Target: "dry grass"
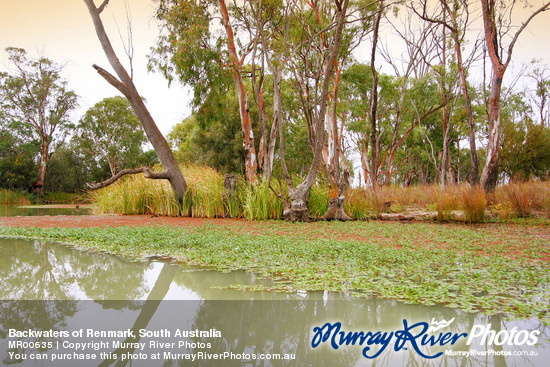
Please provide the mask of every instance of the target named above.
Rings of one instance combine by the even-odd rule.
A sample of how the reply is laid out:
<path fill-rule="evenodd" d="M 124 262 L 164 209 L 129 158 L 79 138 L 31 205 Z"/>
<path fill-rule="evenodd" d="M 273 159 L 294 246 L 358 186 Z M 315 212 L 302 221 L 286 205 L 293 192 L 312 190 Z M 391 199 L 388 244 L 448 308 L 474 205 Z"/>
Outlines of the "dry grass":
<path fill-rule="evenodd" d="M 497 188 L 494 199 L 504 207 L 509 207 L 514 215 L 518 217 L 529 217 L 536 211 L 546 212 L 548 216 L 550 205 L 550 183 L 538 181 L 525 182 L 511 183 Z"/>
<path fill-rule="evenodd" d="M 462 208 L 464 212 L 465 217 L 465 221 L 471 223 L 477 223 L 485 221 L 485 214 L 487 203 L 485 191 L 478 186 L 473 187 L 469 187 L 463 186 L 461 192 L 461 202 Z"/>

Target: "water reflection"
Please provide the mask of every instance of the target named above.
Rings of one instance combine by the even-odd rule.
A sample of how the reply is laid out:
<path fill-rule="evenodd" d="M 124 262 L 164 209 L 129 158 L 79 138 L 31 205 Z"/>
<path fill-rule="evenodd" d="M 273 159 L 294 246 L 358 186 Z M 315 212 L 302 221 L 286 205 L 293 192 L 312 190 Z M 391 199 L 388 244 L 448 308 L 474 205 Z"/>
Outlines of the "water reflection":
<path fill-rule="evenodd" d="M 93 211 L 90 206 L 82 207 L 72 206 L 62 207 L 54 205 L 50 206 L 43 205 L 37 206 L 24 206 L 4 205 L 0 205 L 0 217 L 25 216 L 47 216 L 70 215 L 91 215 Z"/>
<path fill-rule="evenodd" d="M 269 292 L 246 292 L 215 288 L 235 283 L 269 285 L 269 280 L 259 279 L 252 273 L 239 272 L 225 273 L 205 271 L 159 262 L 136 263 L 123 261 L 115 256 L 79 251 L 66 247 L 38 241 L 0 240 L 0 298 L 7 300 L 31 299 L 36 301 L 0 302 L 0 337 L 6 340 L 6 329 L 75 330 L 92 327 L 96 329 L 201 330 L 217 329 L 222 333 L 220 338 L 191 337 L 183 340 L 196 344 L 170 350 L 177 354 L 204 351 L 211 353 L 270 353 L 293 354 L 296 359 L 291 361 L 250 360 L 245 363 L 239 360 L 225 360 L 222 365 L 327 366 L 441 366 L 546 366 L 550 353 L 550 330 L 535 319 L 507 323 L 501 316 L 485 316 L 437 306 L 408 305 L 397 301 L 372 299 L 354 299 L 340 293 L 311 292 L 300 295 Z M 312 328 L 328 322 L 341 322 L 344 331 L 393 331 L 403 329 L 403 318 L 411 323 L 435 320 L 455 320 L 445 331 L 456 333 L 470 332 L 474 325 L 490 325 L 494 331 L 518 329 L 540 330 L 539 343 L 533 347 L 497 346 L 488 347 L 477 342 L 469 346 L 464 341 L 441 348 L 423 348 L 423 352 L 432 355 L 443 350 L 466 351 L 507 351 L 538 352 L 538 356 L 458 356 L 444 355 L 434 360 L 423 359 L 413 350 L 393 351 L 391 345 L 376 359 L 368 360 L 361 355 L 362 346 L 343 346 L 336 351 L 326 345 L 311 349 Z M 141 351 L 134 346 L 110 348 L 104 361 L 86 361 L 77 365 L 113 365 L 152 366 L 220 365 L 220 361 L 203 361 L 199 363 L 178 359 L 164 358 L 160 361 L 123 361 L 120 356 Z M 8 359 L 8 353 L 30 353 L 30 349 L 10 348 L 4 340 L 0 345 L 0 353 L 4 362 L 24 366 L 36 365 L 29 359 Z M 119 341 L 148 343 L 155 338 L 136 336 Z M 199 343 L 211 343 L 208 351 L 198 347 Z M 61 361 L 52 365 L 74 365 L 74 361 Z M 54 354 L 56 350 L 45 348 L 44 353 Z M 147 348 L 144 352 L 152 354 L 155 350 Z M 34 337 L 20 340 L 40 340 Z M 71 301 L 57 302 L 43 299 Z M 96 301 L 76 301 L 85 299 Z M 128 300 L 115 302 L 109 300 Z"/>

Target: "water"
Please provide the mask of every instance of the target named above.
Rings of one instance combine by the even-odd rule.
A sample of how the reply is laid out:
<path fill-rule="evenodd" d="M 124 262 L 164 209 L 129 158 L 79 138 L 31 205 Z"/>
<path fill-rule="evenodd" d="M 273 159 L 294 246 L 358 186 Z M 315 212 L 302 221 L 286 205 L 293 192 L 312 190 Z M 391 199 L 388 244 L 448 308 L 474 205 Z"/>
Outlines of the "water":
<path fill-rule="evenodd" d="M 139 366 L 173 365 L 322 366 L 403 366 L 414 365 L 437 366 L 547 366 L 550 358 L 550 330 L 537 319 L 507 322 L 500 316 L 486 316 L 438 306 L 409 305 L 392 300 L 358 299 L 339 293 L 318 292 L 302 293 L 246 292 L 222 288 L 234 284 L 271 286 L 271 281 L 246 272 L 223 273 L 158 261 L 129 262 L 107 254 L 79 251 L 70 247 L 42 241 L 0 239 L 0 315 L 0 357 L 4 363 L 25 366 L 45 365 L 50 366 L 92 366 L 113 364 Z M 342 345 L 336 351 L 326 343 L 312 349 L 313 328 L 340 321 L 343 331 L 390 332 L 404 329 L 404 319 L 409 325 L 421 322 L 434 321 L 454 320 L 449 326 L 434 333 L 460 334 L 488 328 L 503 336 L 511 334 L 539 332 L 536 345 L 480 345 L 481 337 L 475 338 L 469 346 L 463 336 L 455 345 L 435 346 L 420 346 L 416 352 L 409 341 L 400 351 L 393 338 L 381 355 L 371 360 L 361 355 L 366 345 Z M 80 330 L 146 330 L 152 334 L 127 338 L 72 337 Z M 70 336 L 53 338 L 7 337 L 8 329 L 21 330 L 60 330 L 69 332 Z M 101 341 L 111 343 L 95 350 L 92 344 L 82 352 L 97 359 L 78 360 L 51 360 L 57 358 L 78 358 L 74 343 L 97 343 Z M 233 353 L 238 359 L 187 361 L 184 356 L 198 356 L 203 353 L 203 357 Z M 215 329 L 221 336 L 175 336 L 177 330 L 195 330 L 208 331 Z M 52 342 L 52 346 L 37 350 L 33 345 L 10 346 L 9 341 Z M 424 359 L 418 352 L 431 356 L 444 351 L 477 353 L 469 356 L 443 355 L 434 359 Z M 294 356 L 294 360 L 252 359 L 266 353 Z M 112 344 L 117 340 L 138 343 L 124 347 Z M 151 336 L 163 331 L 170 333 L 170 337 Z M 367 355 L 373 355 L 379 347 L 372 345 Z M 151 359 L 156 352 L 161 357 L 159 361 Z M 508 353 L 529 355 L 501 356 Z M 47 358 L 38 362 L 31 358 Z M 158 347 L 157 342 L 168 343 Z"/>
<path fill-rule="evenodd" d="M 25 216 L 46 216 L 69 215 L 88 215 L 92 214 L 92 209 L 89 207 L 81 207 L 77 208 L 76 205 L 72 206 L 44 205 L 26 206 L 0 205 L 0 217 Z"/>

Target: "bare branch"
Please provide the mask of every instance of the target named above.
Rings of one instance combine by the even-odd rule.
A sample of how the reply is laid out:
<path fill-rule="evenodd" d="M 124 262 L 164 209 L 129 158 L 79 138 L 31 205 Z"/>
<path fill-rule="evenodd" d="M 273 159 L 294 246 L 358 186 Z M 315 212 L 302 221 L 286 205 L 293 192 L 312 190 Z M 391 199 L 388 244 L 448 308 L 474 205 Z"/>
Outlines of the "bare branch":
<path fill-rule="evenodd" d="M 92 64 L 93 67 L 98 73 L 101 76 L 110 84 L 120 91 L 122 94 L 127 95 L 128 91 L 125 85 L 121 82 L 114 76 L 108 72 L 106 70 L 95 64 Z"/>
<path fill-rule="evenodd" d="M 109 0 L 104 0 L 104 1 L 97 10 L 98 14 L 102 14 L 101 13 L 108 4 L 109 2 Z"/>
<path fill-rule="evenodd" d="M 141 168 L 129 169 L 125 169 L 120 171 L 120 172 L 106 180 L 98 183 L 87 183 L 87 185 L 91 190 L 95 190 L 106 187 L 114 183 L 122 177 L 126 175 L 132 174 L 144 173 L 144 178 L 155 179 L 169 179 L 170 177 L 169 173 L 165 171 L 161 172 L 153 172 L 147 167 L 139 167 Z"/>
<path fill-rule="evenodd" d="M 550 1 L 539 8 L 538 10 L 531 14 L 531 16 L 522 24 L 520 28 L 515 34 L 513 39 L 510 44 L 508 48 L 508 55 L 507 60 L 505 64 L 506 66 L 510 63 L 511 59 L 512 51 L 520 35 L 528 25 L 535 16 L 542 12 L 549 10 L 550 5 Z"/>

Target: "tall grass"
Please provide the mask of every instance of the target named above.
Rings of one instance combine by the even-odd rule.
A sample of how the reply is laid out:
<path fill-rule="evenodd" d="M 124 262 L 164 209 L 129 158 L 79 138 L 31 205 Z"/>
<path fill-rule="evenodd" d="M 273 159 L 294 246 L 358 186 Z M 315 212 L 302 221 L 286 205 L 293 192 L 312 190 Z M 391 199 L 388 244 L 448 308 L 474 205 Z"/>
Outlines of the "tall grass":
<path fill-rule="evenodd" d="M 180 209 L 176 199 L 168 182 L 164 180 L 147 180 L 141 174 L 125 177 L 114 184 L 106 188 L 92 192 L 91 195 L 92 201 L 100 212 L 123 214 L 127 215 L 136 214 L 147 214 L 171 216 L 176 216 L 180 214 Z"/>
<path fill-rule="evenodd" d="M 223 176 L 214 169 L 206 166 L 188 165 L 180 167 L 188 185 L 188 189 L 185 195 L 182 212 L 193 217 L 204 217 L 209 218 L 224 217 L 226 212 L 226 208 L 224 200 L 224 193 Z"/>
<path fill-rule="evenodd" d="M 463 187 L 461 191 L 461 202 L 463 209 L 466 222 L 473 223 L 477 223 L 485 221 L 485 213 L 487 200 L 486 199 L 485 191 L 478 186 L 472 187 Z"/>
<path fill-rule="evenodd" d="M 8 204 L 27 205 L 31 204 L 32 199 L 32 195 L 28 193 L 24 192 L 14 191 L 6 189 L 0 189 L 0 204 Z"/>
<path fill-rule="evenodd" d="M 240 185 L 239 189 L 240 195 L 240 199 L 242 203 L 242 216 L 247 219 L 254 220 L 279 219 L 283 210 L 283 206 L 280 199 L 274 194 L 267 183 L 263 181 L 257 184 L 244 183 Z M 285 187 L 283 184 L 283 191 Z"/>
<path fill-rule="evenodd" d="M 149 180 L 139 175 L 124 178 L 115 184 L 92 194 L 92 201 L 100 211 L 123 214 L 150 214 L 172 216 L 178 215 L 213 218 L 217 217 L 244 218 L 251 220 L 278 219 L 284 210 L 281 201 L 271 190 L 267 183 L 250 184 L 241 179 L 237 186 L 237 193 L 229 198 L 225 192 L 223 175 L 210 167 L 187 165 L 181 168 L 188 185 L 182 208 L 178 206 L 169 183 L 164 180 Z M 480 188 L 473 188 L 466 184 L 460 185 L 448 185 L 444 191 L 436 185 L 429 185 L 410 187 L 384 186 L 375 191 L 362 188 L 347 188 L 346 193 L 345 210 L 347 214 L 356 219 L 364 219 L 377 216 L 385 212 L 401 212 L 421 210 L 437 211 L 439 220 L 449 221 L 453 211 L 463 211 L 465 222 L 483 222 L 487 216 L 497 214 L 507 220 L 509 212 L 520 217 L 544 213 L 550 218 L 550 182 L 529 182 L 499 186 L 490 207 L 484 193 Z M 327 211 L 329 199 L 336 194 L 321 178 L 311 189 L 308 209 L 312 217 L 321 217 Z M 286 185 L 282 183 L 283 195 L 288 195 Z M 4 189 L 0 194 L 0 200 L 8 195 Z"/>
<path fill-rule="evenodd" d="M 544 211 L 546 208 L 547 214 L 550 207 L 550 183 L 537 181 L 539 182 L 531 182 L 511 183 L 497 188 L 495 196 L 496 201 L 510 207 L 515 216 L 520 217 L 528 217 L 532 215 L 534 211 Z"/>
<path fill-rule="evenodd" d="M 308 207 L 309 215 L 313 217 L 321 217 L 327 212 L 328 208 L 328 203 L 331 197 L 338 197 L 337 188 L 331 189 L 327 184 L 325 180 L 318 180 L 316 184 L 311 188 L 310 192 L 309 203 Z"/>
<path fill-rule="evenodd" d="M 366 219 L 371 217 L 371 205 L 368 199 L 367 195 L 367 191 L 363 188 L 354 188 L 349 190 L 348 190 L 344 207 L 346 213 L 353 218 L 360 219 Z"/>

